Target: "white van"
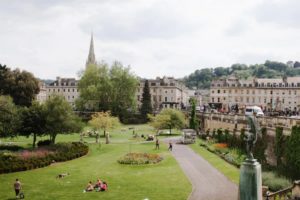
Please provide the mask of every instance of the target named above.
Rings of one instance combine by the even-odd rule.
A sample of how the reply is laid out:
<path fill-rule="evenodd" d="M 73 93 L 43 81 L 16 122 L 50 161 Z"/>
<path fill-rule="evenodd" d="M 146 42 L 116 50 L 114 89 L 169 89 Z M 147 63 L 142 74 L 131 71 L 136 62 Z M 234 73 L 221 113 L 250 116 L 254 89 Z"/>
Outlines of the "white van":
<path fill-rule="evenodd" d="M 253 113 L 256 113 L 256 116 L 264 116 L 264 114 L 261 108 L 257 106 L 247 106 L 245 111 L 245 115 L 249 116 L 253 116 Z"/>

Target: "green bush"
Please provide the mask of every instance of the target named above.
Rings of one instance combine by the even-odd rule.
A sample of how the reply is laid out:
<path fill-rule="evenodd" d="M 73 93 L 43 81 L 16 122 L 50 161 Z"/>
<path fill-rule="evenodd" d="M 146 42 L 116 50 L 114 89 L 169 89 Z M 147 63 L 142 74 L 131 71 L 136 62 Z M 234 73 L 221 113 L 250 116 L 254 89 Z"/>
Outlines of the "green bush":
<path fill-rule="evenodd" d="M 270 190 L 274 192 L 279 190 L 284 189 L 292 185 L 292 183 L 287 179 L 286 178 L 277 176 L 275 173 L 271 172 L 263 172 L 262 175 L 262 181 L 263 185 L 268 186 Z"/>
<path fill-rule="evenodd" d="M 50 165 L 53 161 L 60 162 L 69 160 L 88 154 L 88 147 L 82 143 L 78 142 L 73 142 L 71 143 L 59 143 L 45 147 L 38 148 L 33 151 L 24 150 L 17 153 L 4 151 L 0 153 L 0 173 L 6 173 L 33 169 Z"/>
<path fill-rule="evenodd" d="M 37 143 L 38 148 L 39 147 L 43 146 L 47 146 L 51 144 L 51 142 L 48 138 L 47 140 L 42 140 Z"/>
<path fill-rule="evenodd" d="M 2 145 L 0 145 L 0 151 L 4 150 L 13 151 L 17 151 L 25 149 L 24 148 L 20 146 L 14 145 L 7 144 L 9 145 L 4 144 Z"/>

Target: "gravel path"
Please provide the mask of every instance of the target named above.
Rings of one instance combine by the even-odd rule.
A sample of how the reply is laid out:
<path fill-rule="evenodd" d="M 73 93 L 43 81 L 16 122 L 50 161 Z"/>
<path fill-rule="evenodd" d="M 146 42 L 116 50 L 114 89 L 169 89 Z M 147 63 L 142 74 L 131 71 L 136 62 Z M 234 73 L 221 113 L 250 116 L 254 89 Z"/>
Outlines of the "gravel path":
<path fill-rule="evenodd" d="M 211 165 L 204 159 L 193 151 L 191 148 L 186 145 L 178 145 L 173 142 L 173 149 L 172 154 L 175 158 L 194 187 L 188 199 L 191 200 L 238 200 L 238 186 L 232 182 L 220 172 Z"/>

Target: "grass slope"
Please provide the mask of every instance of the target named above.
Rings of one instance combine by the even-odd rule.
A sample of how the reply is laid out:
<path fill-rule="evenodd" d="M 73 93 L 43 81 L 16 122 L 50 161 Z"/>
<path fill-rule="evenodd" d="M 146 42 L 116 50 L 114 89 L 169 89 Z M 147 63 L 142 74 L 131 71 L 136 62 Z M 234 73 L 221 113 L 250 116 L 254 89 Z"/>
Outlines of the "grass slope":
<path fill-rule="evenodd" d="M 14 193 L 12 185 L 16 177 L 23 183 L 23 187 L 26 199 L 35 200 L 51 200 L 55 199 L 60 200 L 93 199 L 97 198 L 104 199 L 117 200 L 121 199 L 126 200 L 141 200 L 145 199 L 154 200 L 162 200 L 167 199 L 178 200 L 182 200 L 186 199 L 191 191 L 191 185 L 180 168 L 175 160 L 167 150 L 167 146 L 162 144 L 159 151 L 154 150 L 154 143 L 137 143 L 131 140 L 132 130 L 128 130 L 128 127 L 122 127 L 123 131 L 119 129 L 111 132 L 111 138 L 112 144 L 106 145 L 102 143 L 100 148 L 98 144 L 89 144 L 90 150 L 88 155 L 78 159 L 62 163 L 58 163 L 47 167 L 28 171 L 0 175 L 0 198 L 5 200 L 14 199 Z M 129 152 L 140 152 L 159 153 L 165 158 L 161 163 L 153 165 L 136 166 L 122 165 L 117 163 L 118 158 Z M 108 182 L 108 192 L 98 192 L 82 193 L 89 180 L 95 182 L 97 178 Z M 58 141 L 79 141 L 79 134 L 58 136 Z M 147 126 L 136 126 L 138 134 L 153 134 L 153 130 Z M 22 144 L 30 143 L 31 139 L 19 137 L 13 141 Z M 66 172 L 71 175 L 59 180 L 55 178 L 58 174 Z M 84 138 L 89 142 L 94 142 L 94 138 Z"/>

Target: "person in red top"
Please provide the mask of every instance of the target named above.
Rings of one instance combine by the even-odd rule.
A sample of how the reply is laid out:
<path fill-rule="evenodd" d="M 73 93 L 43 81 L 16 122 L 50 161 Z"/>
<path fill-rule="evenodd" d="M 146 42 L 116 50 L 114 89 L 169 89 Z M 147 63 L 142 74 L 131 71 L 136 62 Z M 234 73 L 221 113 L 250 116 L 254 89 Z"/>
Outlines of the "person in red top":
<path fill-rule="evenodd" d="M 19 196 L 19 195 L 21 188 L 21 183 L 17 178 L 14 184 L 14 186 L 16 197 L 17 199 Z"/>
<path fill-rule="evenodd" d="M 107 189 L 107 184 L 108 183 L 104 182 L 101 184 L 101 188 L 100 191 L 106 191 Z"/>

